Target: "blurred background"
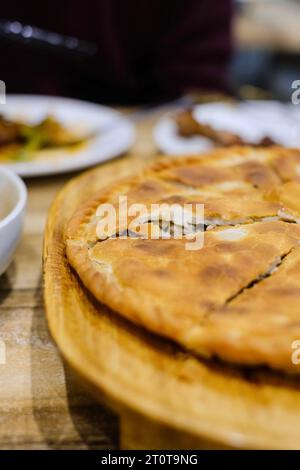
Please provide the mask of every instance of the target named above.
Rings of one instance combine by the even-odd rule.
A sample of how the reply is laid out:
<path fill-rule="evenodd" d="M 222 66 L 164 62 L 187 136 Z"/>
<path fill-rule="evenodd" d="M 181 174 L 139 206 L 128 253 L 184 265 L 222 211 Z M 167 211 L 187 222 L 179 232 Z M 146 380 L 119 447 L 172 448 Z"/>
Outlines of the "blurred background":
<path fill-rule="evenodd" d="M 162 152 L 173 155 L 203 152 L 226 143 L 279 143 L 300 148 L 300 106 L 255 102 L 250 116 L 248 103 L 240 102 L 233 107 L 219 102 L 206 105 L 202 102 L 228 98 L 291 101 L 291 83 L 300 79 L 300 0 L 70 0 L 32 1 L 8 0 L 0 4 L 0 80 L 5 81 L 7 94 L 21 93 L 73 97 L 93 102 L 120 106 L 124 114 L 90 103 L 44 97 L 9 97 L 5 105 L 0 105 L 0 170 L 3 182 L 7 165 L 27 180 L 28 198 L 23 237 L 16 252 L 7 249 L 7 243 L 15 243 L 22 229 L 12 218 L 12 234 L 0 230 L 0 255 L 14 256 L 12 264 L 0 279 L 0 338 L 7 339 L 7 364 L 1 367 L 0 407 L 0 449 L 114 448 L 119 446 L 118 419 L 105 408 L 99 407 L 82 392 L 63 363 L 49 335 L 44 314 L 41 256 L 47 214 L 54 197 L 75 172 L 123 154 L 124 160 L 96 170 L 97 178 L 91 180 L 100 187 L 139 169 L 145 163 Z M 181 111 L 192 120 L 192 133 L 181 136 L 173 117 Z M 78 200 L 89 192 L 81 181 L 77 195 L 73 187 L 71 196 L 61 207 L 63 218 L 68 205 L 74 210 Z M 12 207 L 17 202 L 11 200 L 12 190 L 7 190 L 0 177 L 0 206 Z M 200 103 L 200 117 L 194 133 L 193 103 Z M 299 151 L 292 165 L 299 180 Z M 205 121 L 205 107 L 217 110 L 210 113 L 212 121 Z M 222 107 L 233 108 L 226 114 Z M 135 435 L 129 424 L 125 428 Z M 159 436 L 166 435 L 163 428 Z"/>
<path fill-rule="evenodd" d="M 300 77 L 300 0 L 177 0 L 85 0 L 64 0 L 38 3 L 31 0 L 24 2 L 11 0 L 1 5 L 0 40 L 1 66 L 1 79 L 5 81 L 8 93 L 37 93 L 70 96 L 103 103 L 118 104 L 128 104 L 167 100 L 186 92 L 208 90 L 229 93 L 242 98 L 272 98 L 289 101 L 291 93 L 291 82 Z"/>
<path fill-rule="evenodd" d="M 300 30 L 299 26 L 300 12 L 300 0 L 240 0 L 235 3 L 235 11 L 233 25 L 233 38 L 235 46 L 234 53 L 232 58 L 229 78 L 231 89 L 240 96 L 246 98 L 273 98 L 285 101 L 290 101 L 292 81 L 299 79 L 300 75 Z"/>

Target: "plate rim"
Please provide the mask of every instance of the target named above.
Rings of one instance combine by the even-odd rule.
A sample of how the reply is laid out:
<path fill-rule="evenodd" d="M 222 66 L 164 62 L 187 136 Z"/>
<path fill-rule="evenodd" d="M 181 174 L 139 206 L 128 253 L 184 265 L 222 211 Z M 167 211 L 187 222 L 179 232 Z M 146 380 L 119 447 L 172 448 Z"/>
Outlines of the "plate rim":
<path fill-rule="evenodd" d="M 6 94 L 6 104 L 0 105 L 0 111 L 4 110 L 9 100 L 22 100 L 30 102 L 46 100 L 56 102 L 68 102 L 90 107 L 106 113 L 110 115 L 112 119 L 116 119 L 116 127 L 111 129 L 112 136 L 121 129 L 123 130 L 123 141 L 117 141 L 116 150 L 109 151 L 104 156 L 85 162 L 81 161 L 77 162 L 70 156 L 65 157 L 60 160 L 61 165 L 57 166 L 49 159 L 35 161 L 11 163 L 13 162 L 0 163 L 2 167 L 7 168 L 13 171 L 23 178 L 33 178 L 70 173 L 90 168 L 96 165 L 119 157 L 130 149 L 136 140 L 136 127 L 132 121 L 125 116 L 119 111 L 111 107 L 96 103 L 75 98 L 69 97 L 51 95 L 19 94 Z M 109 134 L 104 131 L 104 135 L 108 136 Z M 97 137 L 101 140 L 101 134 Z"/>

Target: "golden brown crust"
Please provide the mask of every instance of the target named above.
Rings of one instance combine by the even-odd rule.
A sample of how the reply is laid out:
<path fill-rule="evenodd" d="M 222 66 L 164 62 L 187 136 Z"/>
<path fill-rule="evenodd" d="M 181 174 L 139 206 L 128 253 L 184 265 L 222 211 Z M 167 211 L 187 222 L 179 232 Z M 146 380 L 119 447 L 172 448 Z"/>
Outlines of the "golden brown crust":
<path fill-rule="evenodd" d="M 300 184 L 293 182 L 283 184 L 276 166 L 283 154 L 294 164 L 296 151 L 277 148 L 260 150 L 244 147 L 216 151 L 203 157 L 185 157 L 177 159 L 161 159 L 136 177 L 121 181 L 100 192 L 77 210 L 69 223 L 66 233 L 67 257 L 83 282 L 96 298 L 129 319 L 159 334 L 172 339 L 200 355 L 215 356 L 231 361 L 249 365 L 265 365 L 287 371 L 298 372 L 291 359 L 293 341 L 300 338 L 300 315 L 298 311 L 300 304 L 300 225 L 292 222 L 300 220 L 300 206 L 296 197 L 300 192 Z M 97 219 L 95 215 L 99 204 L 109 202 L 115 204 L 120 193 L 128 195 L 129 202 L 143 202 L 148 206 L 152 202 L 204 202 L 206 218 L 219 217 L 218 224 L 227 226 L 216 227 L 205 233 L 204 247 L 197 251 L 185 250 L 186 240 L 143 240 L 139 238 L 109 238 L 100 242 L 96 233 Z"/>

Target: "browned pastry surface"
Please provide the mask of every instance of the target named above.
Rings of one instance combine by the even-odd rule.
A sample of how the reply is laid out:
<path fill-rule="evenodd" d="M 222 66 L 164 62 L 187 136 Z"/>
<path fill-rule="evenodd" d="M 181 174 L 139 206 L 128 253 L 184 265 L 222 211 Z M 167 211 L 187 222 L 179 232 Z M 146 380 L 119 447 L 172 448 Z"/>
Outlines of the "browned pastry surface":
<path fill-rule="evenodd" d="M 160 335 L 170 338 L 199 355 L 215 356 L 228 361 L 250 365 L 266 365 L 289 372 L 298 372 L 291 360 L 292 342 L 300 338 L 300 206 L 300 185 L 297 181 L 300 163 L 300 151 L 279 148 L 262 149 L 239 147 L 219 150 L 201 157 L 163 158 L 137 176 L 118 182 L 97 194 L 76 211 L 69 223 L 66 232 L 67 257 L 83 282 L 96 298 L 120 314 Z M 144 239 L 141 233 L 126 239 L 118 237 L 124 229 L 128 230 L 131 219 L 126 221 L 122 209 L 117 206 L 119 194 L 128 196 L 128 203 L 143 203 L 147 209 L 143 230 L 147 231 L 159 222 L 150 213 L 150 204 L 156 202 L 184 204 L 189 203 L 194 217 L 196 230 L 198 226 L 194 209 L 196 203 L 204 203 L 204 226 L 209 229 L 204 233 L 204 245 L 200 250 L 190 251 L 186 249 L 186 239 L 173 239 L 171 232 L 169 239 Z M 116 207 L 120 220 L 115 233 L 111 233 L 106 239 L 100 239 L 96 228 L 99 221 L 99 206 L 109 201 Z"/>

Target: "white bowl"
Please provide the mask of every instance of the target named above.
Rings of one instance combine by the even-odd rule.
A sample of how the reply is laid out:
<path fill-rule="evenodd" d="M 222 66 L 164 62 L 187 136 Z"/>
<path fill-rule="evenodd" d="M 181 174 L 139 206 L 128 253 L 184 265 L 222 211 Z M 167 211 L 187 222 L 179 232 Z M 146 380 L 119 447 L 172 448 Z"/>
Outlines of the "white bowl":
<path fill-rule="evenodd" d="M 27 191 L 24 183 L 15 173 L 3 167 L 0 167 L 0 276 L 6 270 L 12 260 L 14 254 L 21 236 L 24 216 L 27 198 Z"/>

